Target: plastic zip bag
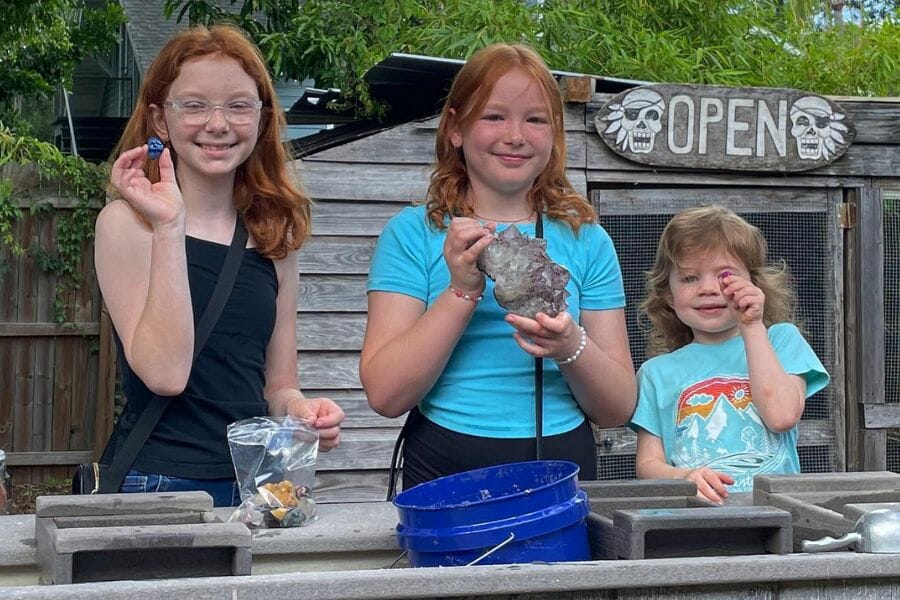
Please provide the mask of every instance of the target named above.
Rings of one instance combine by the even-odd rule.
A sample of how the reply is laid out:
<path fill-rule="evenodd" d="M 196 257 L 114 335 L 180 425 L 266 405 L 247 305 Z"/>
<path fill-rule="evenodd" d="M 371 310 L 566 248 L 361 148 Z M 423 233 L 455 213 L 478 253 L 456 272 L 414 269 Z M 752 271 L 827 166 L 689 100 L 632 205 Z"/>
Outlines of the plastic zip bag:
<path fill-rule="evenodd" d="M 228 520 L 253 526 L 275 528 L 300 526 L 316 519 L 316 505 L 311 491 L 315 480 L 315 469 L 318 450 L 318 432 L 295 417 L 257 417 L 234 422 L 227 427 L 227 437 L 242 501 Z"/>

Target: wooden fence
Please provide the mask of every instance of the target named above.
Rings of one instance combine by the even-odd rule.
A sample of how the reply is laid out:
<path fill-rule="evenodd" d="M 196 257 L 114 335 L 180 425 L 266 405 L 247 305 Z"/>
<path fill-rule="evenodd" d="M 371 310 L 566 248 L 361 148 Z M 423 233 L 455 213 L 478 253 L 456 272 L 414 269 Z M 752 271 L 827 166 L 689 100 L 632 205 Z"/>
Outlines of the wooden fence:
<path fill-rule="evenodd" d="M 92 245 L 85 244 L 81 266 L 82 285 L 79 290 L 59 299 L 72 308 L 67 313 L 71 322 L 61 326 L 55 322 L 56 277 L 41 268 L 37 247 L 55 248 L 57 221 L 74 207 L 74 199 L 60 197 L 59 187 L 52 182 L 38 180 L 30 169 L 5 166 L 0 171 L 0 177 L 13 180 L 16 191 L 15 200 L 23 214 L 10 233 L 14 239 L 29 251 L 17 256 L 6 243 L 0 243 L 0 447 L 6 451 L 8 466 L 15 482 L 43 481 L 68 477 L 77 463 L 91 460 L 111 430 L 115 371 L 114 354 L 108 346 L 109 335 L 100 335 L 108 326 L 108 319 L 101 317 L 101 304 L 94 274 Z M 54 210 L 31 211 L 31 207 L 50 204 Z"/>

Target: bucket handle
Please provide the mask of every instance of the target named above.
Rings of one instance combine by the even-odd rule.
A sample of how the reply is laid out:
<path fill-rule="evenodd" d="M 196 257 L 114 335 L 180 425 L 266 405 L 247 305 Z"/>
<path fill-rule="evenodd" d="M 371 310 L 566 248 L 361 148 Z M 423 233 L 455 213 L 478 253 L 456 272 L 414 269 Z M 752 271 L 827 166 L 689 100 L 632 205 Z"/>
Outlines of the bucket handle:
<path fill-rule="evenodd" d="M 509 537 L 466 565 L 464 566 L 472 566 L 478 564 L 482 560 L 503 547 L 509 543 L 514 540 L 515 536 L 514 532 L 510 532 Z"/>

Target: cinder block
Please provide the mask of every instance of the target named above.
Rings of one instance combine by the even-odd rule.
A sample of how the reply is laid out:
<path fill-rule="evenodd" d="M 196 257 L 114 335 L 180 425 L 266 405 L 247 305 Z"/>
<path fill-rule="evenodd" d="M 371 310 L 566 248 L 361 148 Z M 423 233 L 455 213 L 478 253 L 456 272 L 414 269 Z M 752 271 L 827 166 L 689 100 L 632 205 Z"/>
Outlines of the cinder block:
<path fill-rule="evenodd" d="M 853 472 L 786 474 L 762 474 L 754 476 L 754 494 L 757 490 L 770 493 L 790 493 L 836 491 L 861 492 L 871 490 L 900 490 L 900 475 L 886 471 L 879 472 Z"/>
<path fill-rule="evenodd" d="M 785 554 L 791 552 L 792 542 L 791 513 L 770 507 L 743 506 L 724 507 L 623 510 L 615 511 L 611 520 L 596 514 L 589 515 L 588 522 L 593 558 L 622 558 L 629 559 L 764 554 Z"/>
<path fill-rule="evenodd" d="M 251 571 L 251 534 L 247 527 L 239 523 L 223 523 L 212 511 L 212 498 L 204 492 L 129 494 L 41 497 L 37 499 L 35 533 L 38 562 L 41 569 L 41 582 L 45 584 L 64 584 L 97 581 L 153 579 L 184 577 L 249 575 Z"/>
<path fill-rule="evenodd" d="M 692 481 L 680 479 L 631 479 L 629 480 L 608 480 L 579 482 L 579 487 L 585 491 L 590 499 L 662 497 L 684 496 L 693 497 L 697 495 L 696 484 Z"/>

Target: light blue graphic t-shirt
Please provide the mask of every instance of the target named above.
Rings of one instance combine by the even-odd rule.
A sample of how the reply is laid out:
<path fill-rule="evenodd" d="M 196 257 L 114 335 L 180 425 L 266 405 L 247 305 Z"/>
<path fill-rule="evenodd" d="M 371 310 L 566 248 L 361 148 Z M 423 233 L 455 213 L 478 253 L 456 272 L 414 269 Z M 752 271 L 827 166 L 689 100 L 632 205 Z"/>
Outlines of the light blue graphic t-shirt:
<path fill-rule="evenodd" d="M 758 473 L 800 473 L 800 465 L 796 448 L 797 426 L 786 432 L 773 432 L 766 427 L 752 401 L 746 357 L 743 339 L 738 336 L 718 344 L 692 343 L 673 352 L 652 358 L 643 364 L 638 373 L 639 396 L 637 408 L 629 424 L 633 429 L 641 428 L 662 439 L 667 462 L 675 467 L 692 469 L 705 466 L 732 476 L 736 482 L 727 488 L 734 493 L 752 491 L 753 476 Z M 807 398 L 827 386 L 829 377 L 820 360 L 795 326 L 787 322 L 770 326 L 768 336 L 785 372 L 800 376 L 805 380 Z"/>

